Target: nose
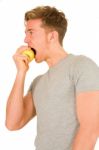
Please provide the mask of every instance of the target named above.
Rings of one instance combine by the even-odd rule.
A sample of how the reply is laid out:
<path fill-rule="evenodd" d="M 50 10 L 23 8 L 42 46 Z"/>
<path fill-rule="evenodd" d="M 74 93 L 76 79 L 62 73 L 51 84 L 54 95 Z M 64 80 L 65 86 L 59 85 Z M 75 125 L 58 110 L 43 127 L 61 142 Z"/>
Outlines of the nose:
<path fill-rule="evenodd" d="M 29 38 L 26 36 L 25 35 L 24 42 L 27 43 L 29 42 Z"/>
<path fill-rule="evenodd" d="M 31 38 L 29 34 L 26 34 L 24 40 L 24 42 L 28 44 L 30 42 Z"/>

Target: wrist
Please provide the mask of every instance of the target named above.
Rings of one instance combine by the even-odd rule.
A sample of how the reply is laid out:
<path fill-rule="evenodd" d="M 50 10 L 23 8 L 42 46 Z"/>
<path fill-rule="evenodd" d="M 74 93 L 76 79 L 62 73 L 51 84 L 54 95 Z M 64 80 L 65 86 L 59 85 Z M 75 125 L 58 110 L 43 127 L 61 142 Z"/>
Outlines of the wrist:
<path fill-rule="evenodd" d="M 21 71 L 17 71 L 17 76 L 24 77 L 25 77 L 25 76 L 27 72 L 25 71 L 19 70 Z"/>

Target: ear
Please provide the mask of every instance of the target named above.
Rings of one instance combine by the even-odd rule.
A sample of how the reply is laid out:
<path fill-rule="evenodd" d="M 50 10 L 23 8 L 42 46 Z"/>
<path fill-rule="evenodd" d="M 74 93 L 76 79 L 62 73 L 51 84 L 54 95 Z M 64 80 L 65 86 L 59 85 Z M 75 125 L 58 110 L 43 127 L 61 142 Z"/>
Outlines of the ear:
<path fill-rule="evenodd" d="M 48 33 L 48 38 L 49 42 L 54 42 L 58 41 L 58 32 L 56 31 L 52 31 Z"/>

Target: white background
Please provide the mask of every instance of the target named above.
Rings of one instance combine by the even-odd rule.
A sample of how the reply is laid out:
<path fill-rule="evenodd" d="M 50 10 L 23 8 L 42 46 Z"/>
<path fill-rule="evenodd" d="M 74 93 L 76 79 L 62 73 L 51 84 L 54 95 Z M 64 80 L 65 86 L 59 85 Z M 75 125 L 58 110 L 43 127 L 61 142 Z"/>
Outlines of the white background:
<path fill-rule="evenodd" d="M 12 85 L 14 81 L 16 73 L 16 68 L 12 58 L 12 56 L 20 45 L 24 44 L 24 14 L 26 11 L 31 9 L 39 5 L 49 5 L 54 6 L 61 10 L 65 12 L 66 16 L 68 19 L 68 30 L 64 40 L 64 48 L 70 53 L 79 54 L 83 54 L 91 58 L 99 65 L 99 53 L 98 55 L 99 47 L 99 9 L 98 0 L 0 0 L 0 150 L 6 150 L 10 149 L 11 150 L 15 149 L 20 150 L 34 150 L 34 141 L 36 134 L 36 118 L 29 122 L 25 127 L 20 130 L 16 131 L 8 131 L 5 126 L 5 120 L 6 104 L 8 96 L 12 87 Z M 25 87 L 25 94 L 27 90 L 29 85 L 34 78 L 38 75 L 45 72 L 48 69 L 46 63 L 36 64 L 34 60 L 30 65 L 30 70 L 29 70 L 26 78 Z M 99 150 L 99 141 L 97 140 L 96 146 L 95 150 Z"/>

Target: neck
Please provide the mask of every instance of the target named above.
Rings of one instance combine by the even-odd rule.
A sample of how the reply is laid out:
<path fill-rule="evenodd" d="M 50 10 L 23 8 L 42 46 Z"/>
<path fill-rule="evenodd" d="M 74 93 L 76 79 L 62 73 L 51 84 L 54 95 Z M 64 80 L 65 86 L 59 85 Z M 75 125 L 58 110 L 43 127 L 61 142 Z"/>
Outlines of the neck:
<path fill-rule="evenodd" d="M 60 48 L 61 49 L 57 49 L 55 52 L 55 50 L 50 52 L 50 56 L 46 59 L 46 61 L 49 67 L 55 66 L 58 62 L 66 57 L 67 57 L 68 53 L 62 48 Z"/>

